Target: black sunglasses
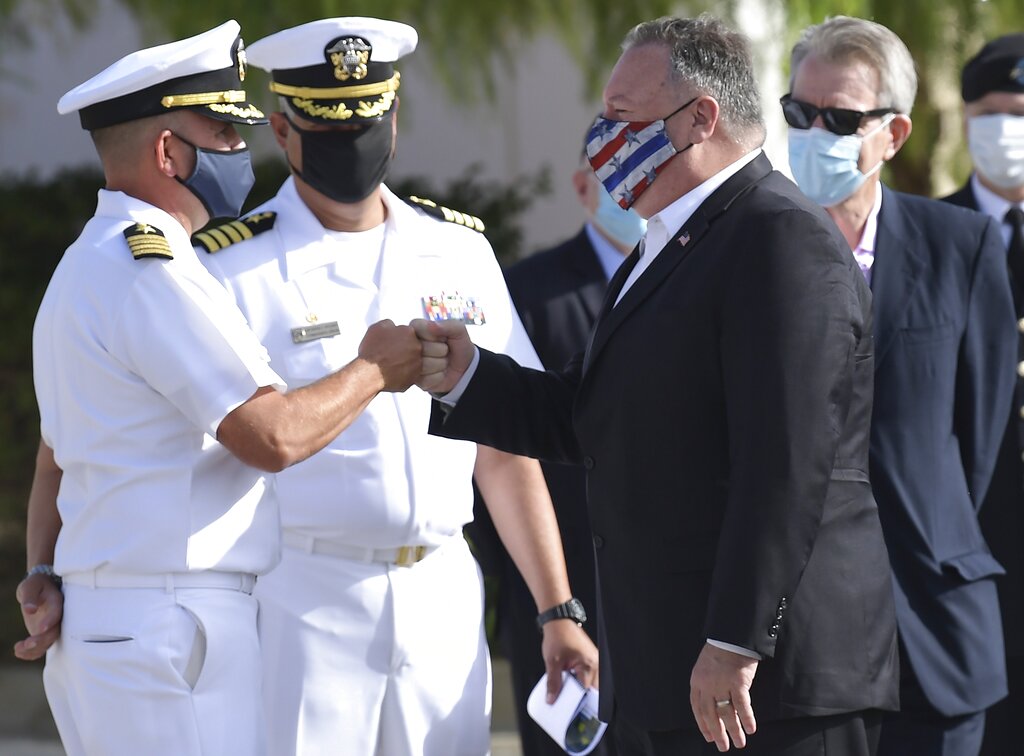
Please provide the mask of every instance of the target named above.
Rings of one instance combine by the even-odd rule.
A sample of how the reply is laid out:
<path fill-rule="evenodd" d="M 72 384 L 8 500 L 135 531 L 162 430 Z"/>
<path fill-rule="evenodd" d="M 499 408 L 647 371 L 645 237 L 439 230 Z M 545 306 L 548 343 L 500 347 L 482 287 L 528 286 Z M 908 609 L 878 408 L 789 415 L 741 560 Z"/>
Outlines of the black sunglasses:
<path fill-rule="evenodd" d="M 784 116 L 789 126 L 799 129 L 809 129 L 819 114 L 826 129 L 837 135 L 850 135 L 856 132 L 864 118 L 882 116 L 896 112 L 893 108 L 883 108 L 867 111 L 860 111 L 831 107 L 820 108 L 809 103 L 793 99 L 789 93 L 780 98 Z"/>

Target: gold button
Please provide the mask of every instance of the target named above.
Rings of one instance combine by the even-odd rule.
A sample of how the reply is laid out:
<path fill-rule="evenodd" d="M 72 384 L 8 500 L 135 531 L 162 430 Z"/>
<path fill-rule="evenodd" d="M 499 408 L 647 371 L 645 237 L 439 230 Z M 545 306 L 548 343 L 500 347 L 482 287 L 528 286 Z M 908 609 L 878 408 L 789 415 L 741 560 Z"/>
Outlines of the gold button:
<path fill-rule="evenodd" d="M 318 314 L 311 312 L 309 312 L 306 317 L 307 322 L 312 324 L 318 322 Z M 1024 363 L 1021 363 L 1020 370 L 1024 370 Z M 1024 375 L 1024 373 L 1020 374 Z"/>
<path fill-rule="evenodd" d="M 1019 410 L 1019 414 L 1022 420 L 1023 418 L 1024 420 L 1024 405 L 1022 405 Z"/>
<path fill-rule="evenodd" d="M 1020 377 L 1024 377 L 1024 361 L 1018 363 L 1017 372 Z"/>
<path fill-rule="evenodd" d="M 1020 318 L 1017 323 L 1018 329 L 1021 333 L 1024 333 L 1024 318 Z"/>

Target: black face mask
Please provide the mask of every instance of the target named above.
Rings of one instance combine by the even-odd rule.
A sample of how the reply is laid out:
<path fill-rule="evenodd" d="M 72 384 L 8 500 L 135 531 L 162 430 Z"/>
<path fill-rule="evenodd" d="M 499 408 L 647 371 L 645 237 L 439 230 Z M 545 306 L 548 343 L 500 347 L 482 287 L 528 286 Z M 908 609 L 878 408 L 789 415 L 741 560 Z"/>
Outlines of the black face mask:
<path fill-rule="evenodd" d="M 300 128 L 288 119 L 290 125 L 300 137 L 302 152 L 302 170 L 291 165 L 293 172 L 311 187 L 335 201 L 350 204 L 366 199 L 383 181 L 392 161 L 392 121 L 388 118 L 377 123 L 367 124 L 362 129 L 317 131 Z"/>

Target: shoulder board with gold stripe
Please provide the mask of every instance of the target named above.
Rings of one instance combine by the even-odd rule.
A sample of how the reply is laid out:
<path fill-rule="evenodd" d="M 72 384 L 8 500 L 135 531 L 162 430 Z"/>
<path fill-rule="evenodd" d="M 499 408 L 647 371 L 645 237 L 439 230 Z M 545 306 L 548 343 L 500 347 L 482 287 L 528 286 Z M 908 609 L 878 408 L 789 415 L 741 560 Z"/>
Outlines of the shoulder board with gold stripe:
<path fill-rule="evenodd" d="M 262 212 L 250 215 L 244 218 L 228 222 L 208 228 L 193 235 L 192 240 L 193 244 L 202 248 L 209 254 L 215 253 L 233 244 L 249 239 L 272 228 L 276 220 L 276 212 Z"/>
<path fill-rule="evenodd" d="M 134 259 L 153 258 L 173 259 L 174 255 L 164 234 L 160 229 L 145 223 L 135 223 L 125 229 L 123 233 Z"/>
<path fill-rule="evenodd" d="M 431 200 L 414 196 L 410 196 L 404 200 L 409 204 L 422 210 L 428 214 L 441 220 L 458 224 L 479 232 L 485 231 L 485 226 L 481 219 L 475 216 L 450 209 L 439 205 Z"/>

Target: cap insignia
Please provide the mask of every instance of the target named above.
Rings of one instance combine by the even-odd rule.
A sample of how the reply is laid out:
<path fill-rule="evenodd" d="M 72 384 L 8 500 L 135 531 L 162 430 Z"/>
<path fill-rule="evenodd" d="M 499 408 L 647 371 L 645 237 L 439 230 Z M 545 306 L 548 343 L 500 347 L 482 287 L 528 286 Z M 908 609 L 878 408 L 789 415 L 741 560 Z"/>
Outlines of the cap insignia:
<path fill-rule="evenodd" d="M 368 72 L 367 64 L 369 63 L 372 48 L 366 40 L 358 37 L 347 37 L 339 40 L 326 49 L 325 53 L 334 68 L 334 76 L 341 81 L 346 81 L 351 78 L 355 80 L 360 80 L 366 77 Z"/>
<path fill-rule="evenodd" d="M 1019 85 L 1024 86 L 1024 58 L 1020 58 L 1010 72 L 1010 79 Z"/>
<path fill-rule="evenodd" d="M 237 50 L 238 70 L 239 78 L 240 82 L 244 82 L 246 74 L 247 58 L 244 48 L 244 44 L 240 37 Z"/>
<path fill-rule="evenodd" d="M 136 260 L 153 257 L 168 259 L 173 259 L 173 253 L 167 240 L 162 231 L 155 227 L 144 223 L 136 223 L 126 228 L 123 233 L 132 254 Z"/>

